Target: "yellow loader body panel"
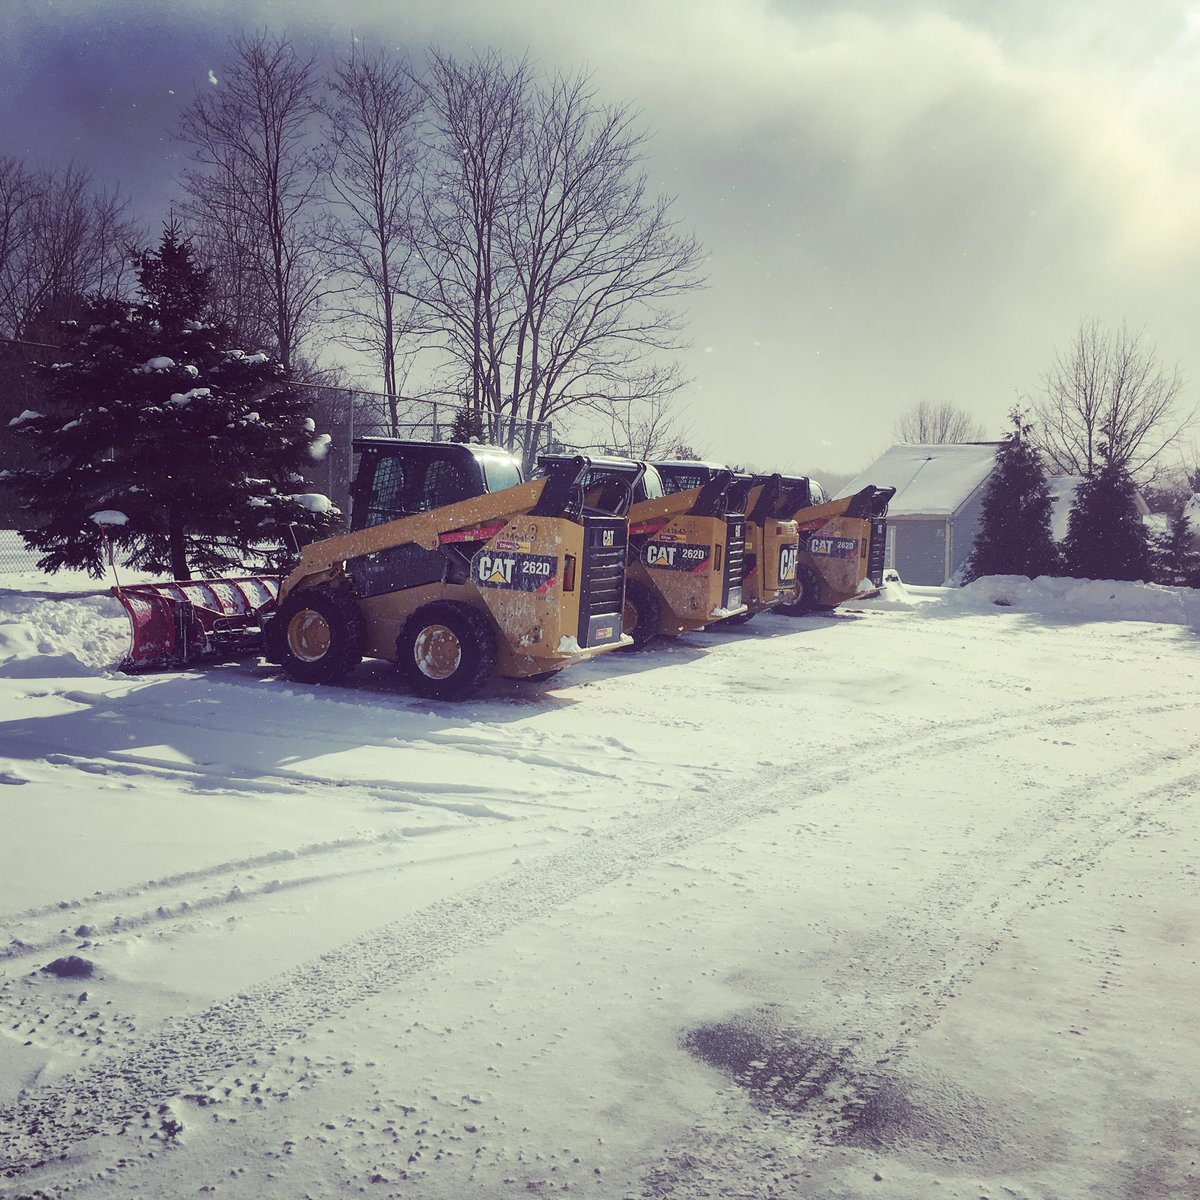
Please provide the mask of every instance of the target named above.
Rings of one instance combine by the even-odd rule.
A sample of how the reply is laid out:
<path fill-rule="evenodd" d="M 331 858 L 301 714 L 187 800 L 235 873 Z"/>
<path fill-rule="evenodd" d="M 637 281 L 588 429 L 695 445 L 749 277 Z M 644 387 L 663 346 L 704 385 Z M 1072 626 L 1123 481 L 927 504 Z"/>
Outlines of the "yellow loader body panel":
<path fill-rule="evenodd" d="M 804 598 L 808 606 L 833 607 L 849 599 L 872 592 L 881 583 L 886 539 L 886 507 L 895 490 L 869 487 L 854 495 L 801 509 L 795 515 L 800 535 L 798 566 L 797 596 L 803 591 L 805 578 L 809 581 L 814 594 Z"/>
<path fill-rule="evenodd" d="M 744 582 L 743 600 L 751 613 L 762 611 L 786 600 L 795 588 L 799 540 L 797 522 L 768 516 L 760 521 L 747 518 L 745 551 L 747 566 Z M 746 506 L 747 513 L 752 514 L 756 508 L 764 485 L 758 483 L 750 491 Z"/>
<path fill-rule="evenodd" d="M 629 511 L 631 553 L 628 571 L 630 580 L 639 581 L 654 591 L 661 601 L 659 633 L 670 636 L 698 630 L 741 609 L 740 579 L 732 581 L 734 594 L 730 596 L 729 549 L 731 539 L 740 545 L 743 523 L 739 515 L 735 520 L 723 515 L 703 515 L 692 512 L 702 489 L 697 488 L 635 503 Z"/>

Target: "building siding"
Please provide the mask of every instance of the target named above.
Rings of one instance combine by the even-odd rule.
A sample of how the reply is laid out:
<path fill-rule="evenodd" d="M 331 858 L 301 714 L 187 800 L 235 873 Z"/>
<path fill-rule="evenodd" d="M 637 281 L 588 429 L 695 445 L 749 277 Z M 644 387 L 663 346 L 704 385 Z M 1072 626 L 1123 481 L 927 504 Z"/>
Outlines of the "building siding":
<path fill-rule="evenodd" d="M 942 585 L 946 579 L 946 556 L 949 522 L 944 519 L 901 518 L 889 518 L 889 531 L 894 528 L 893 566 L 903 581 L 917 585 Z"/>
<path fill-rule="evenodd" d="M 986 490 L 986 479 L 964 502 L 951 518 L 951 530 L 950 578 L 957 578 L 967 559 L 971 554 L 982 516 L 983 497 Z"/>

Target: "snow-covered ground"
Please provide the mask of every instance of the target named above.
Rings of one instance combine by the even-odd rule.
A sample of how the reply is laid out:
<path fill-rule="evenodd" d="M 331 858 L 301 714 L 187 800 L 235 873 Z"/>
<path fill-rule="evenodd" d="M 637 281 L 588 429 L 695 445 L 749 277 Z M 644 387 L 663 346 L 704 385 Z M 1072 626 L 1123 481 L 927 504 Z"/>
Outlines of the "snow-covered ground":
<path fill-rule="evenodd" d="M 363 665 L 350 686 L 302 688 L 260 663 L 132 678 L 111 671 L 126 639 L 121 611 L 89 581 L 0 575 L 0 1197 L 490 1197 L 567 1194 L 586 1197 L 1130 1198 L 1200 1196 L 1200 969 L 1200 596 L 1132 585 L 986 580 L 956 593 L 900 586 L 833 617 L 772 618 L 573 668 L 548 685 L 499 683 L 483 699 L 458 706 L 414 701 L 381 665 Z M 94 965 L 90 978 L 58 978 L 40 968 L 72 954 Z"/>

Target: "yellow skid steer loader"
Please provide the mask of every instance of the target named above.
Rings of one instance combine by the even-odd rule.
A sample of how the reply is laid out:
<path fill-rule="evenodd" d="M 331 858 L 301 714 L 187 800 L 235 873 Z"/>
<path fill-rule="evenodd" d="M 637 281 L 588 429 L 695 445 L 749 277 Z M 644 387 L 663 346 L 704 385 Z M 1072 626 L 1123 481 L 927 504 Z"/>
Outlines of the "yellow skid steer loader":
<path fill-rule="evenodd" d="M 803 615 L 818 609 L 828 610 L 849 599 L 876 591 L 882 584 L 887 534 L 886 511 L 896 489 L 868 486 L 852 496 L 830 501 L 815 486 L 808 503 L 794 513 L 800 537 L 795 593 L 777 610 L 788 615 Z"/>
<path fill-rule="evenodd" d="M 628 643 L 621 630 L 627 534 L 626 518 L 587 505 L 579 483 L 589 466 L 586 457 L 567 460 L 532 482 L 521 482 L 520 466 L 510 454 L 484 447 L 365 438 L 354 442 L 361 459 L 354 486 L 352 531 L 306 545 L 292 573 L 244 606 L 223 605 L 218 612 L 161 588 L 201 588 L 223 596 L 225 581 L 126 589 L 126 610 L 134 603 L 149 611 L 140 636 L 137 617 L 129 665 L 181 664 L 235 648 L 243 652 L 261 648 L 294 679 L 324 683 L 345 675 L 365 656 L 394 662 L 418 694 L 452 700 L 472 694 L 494 673 L 519 678 L 539 677 Z M 152 631 L 168 631 L 151 645 Z M 188 633 L 172 640 L 170 629 Z"/>
<path fill-rule="evenodd" d="M 742 600 L 747 611 L 726 616 L 729 623 L 743 623 L 755 615 L 788 599 L 795 587 L 798 547 L 798 532 L 792 514 L 809 495 L 809 481 L 805 479 L 787 479 L 777 474 L 770 475 L 741 473 L 734 476 L 729 501 L 731 507 L 745 514 L 745 533 Z M 724 468 L 717 464 L 695 460 L 662 460 L 653 463 L 669 494 L 705 484 Z"/>
<path fill-rule="evenodd" d="M 743 512 L 731 508 L 733 472 L 717 468 L 704 480 L 688 490 L 668 493 L 655 467 L 644 462 L 615 458 L 593 458 L 583 481 L 588 498 L 599 502 L 610 488 L 623 487 L 629 491 L 629 543 L 623 631 L 634 640 L 629 649 L 643 649 L 655 636 L 676 636 L 743 613 L 743 555 L 746 521 Z M 539 458 L 540 469 L 564 461 L 559 455 Z"/>

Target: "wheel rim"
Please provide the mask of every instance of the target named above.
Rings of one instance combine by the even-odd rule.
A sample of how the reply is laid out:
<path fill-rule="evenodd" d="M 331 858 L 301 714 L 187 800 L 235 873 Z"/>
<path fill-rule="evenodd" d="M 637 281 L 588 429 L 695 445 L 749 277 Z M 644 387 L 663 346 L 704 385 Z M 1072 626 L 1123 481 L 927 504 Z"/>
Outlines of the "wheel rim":
<path fill-rule="evenodd" d="M 443 624 L 431 624 L 423 628 L 416 637 L 413 650 L 416 667 L 425 677 L 435 680 L 447 680 L 457 671 L 462 661 L 462 644 L 453 630 Z"/>
<path fill-rule="evenodd" d="M 289 621 L 287 629 L 287 642 L 290 653 L 296 658 L 305 662 L 319 661 L 328 653 L 331 640 L 331 629 L 326 619 L 320 614 L 310 609 L 303 609 L 295 614 Z"/>

